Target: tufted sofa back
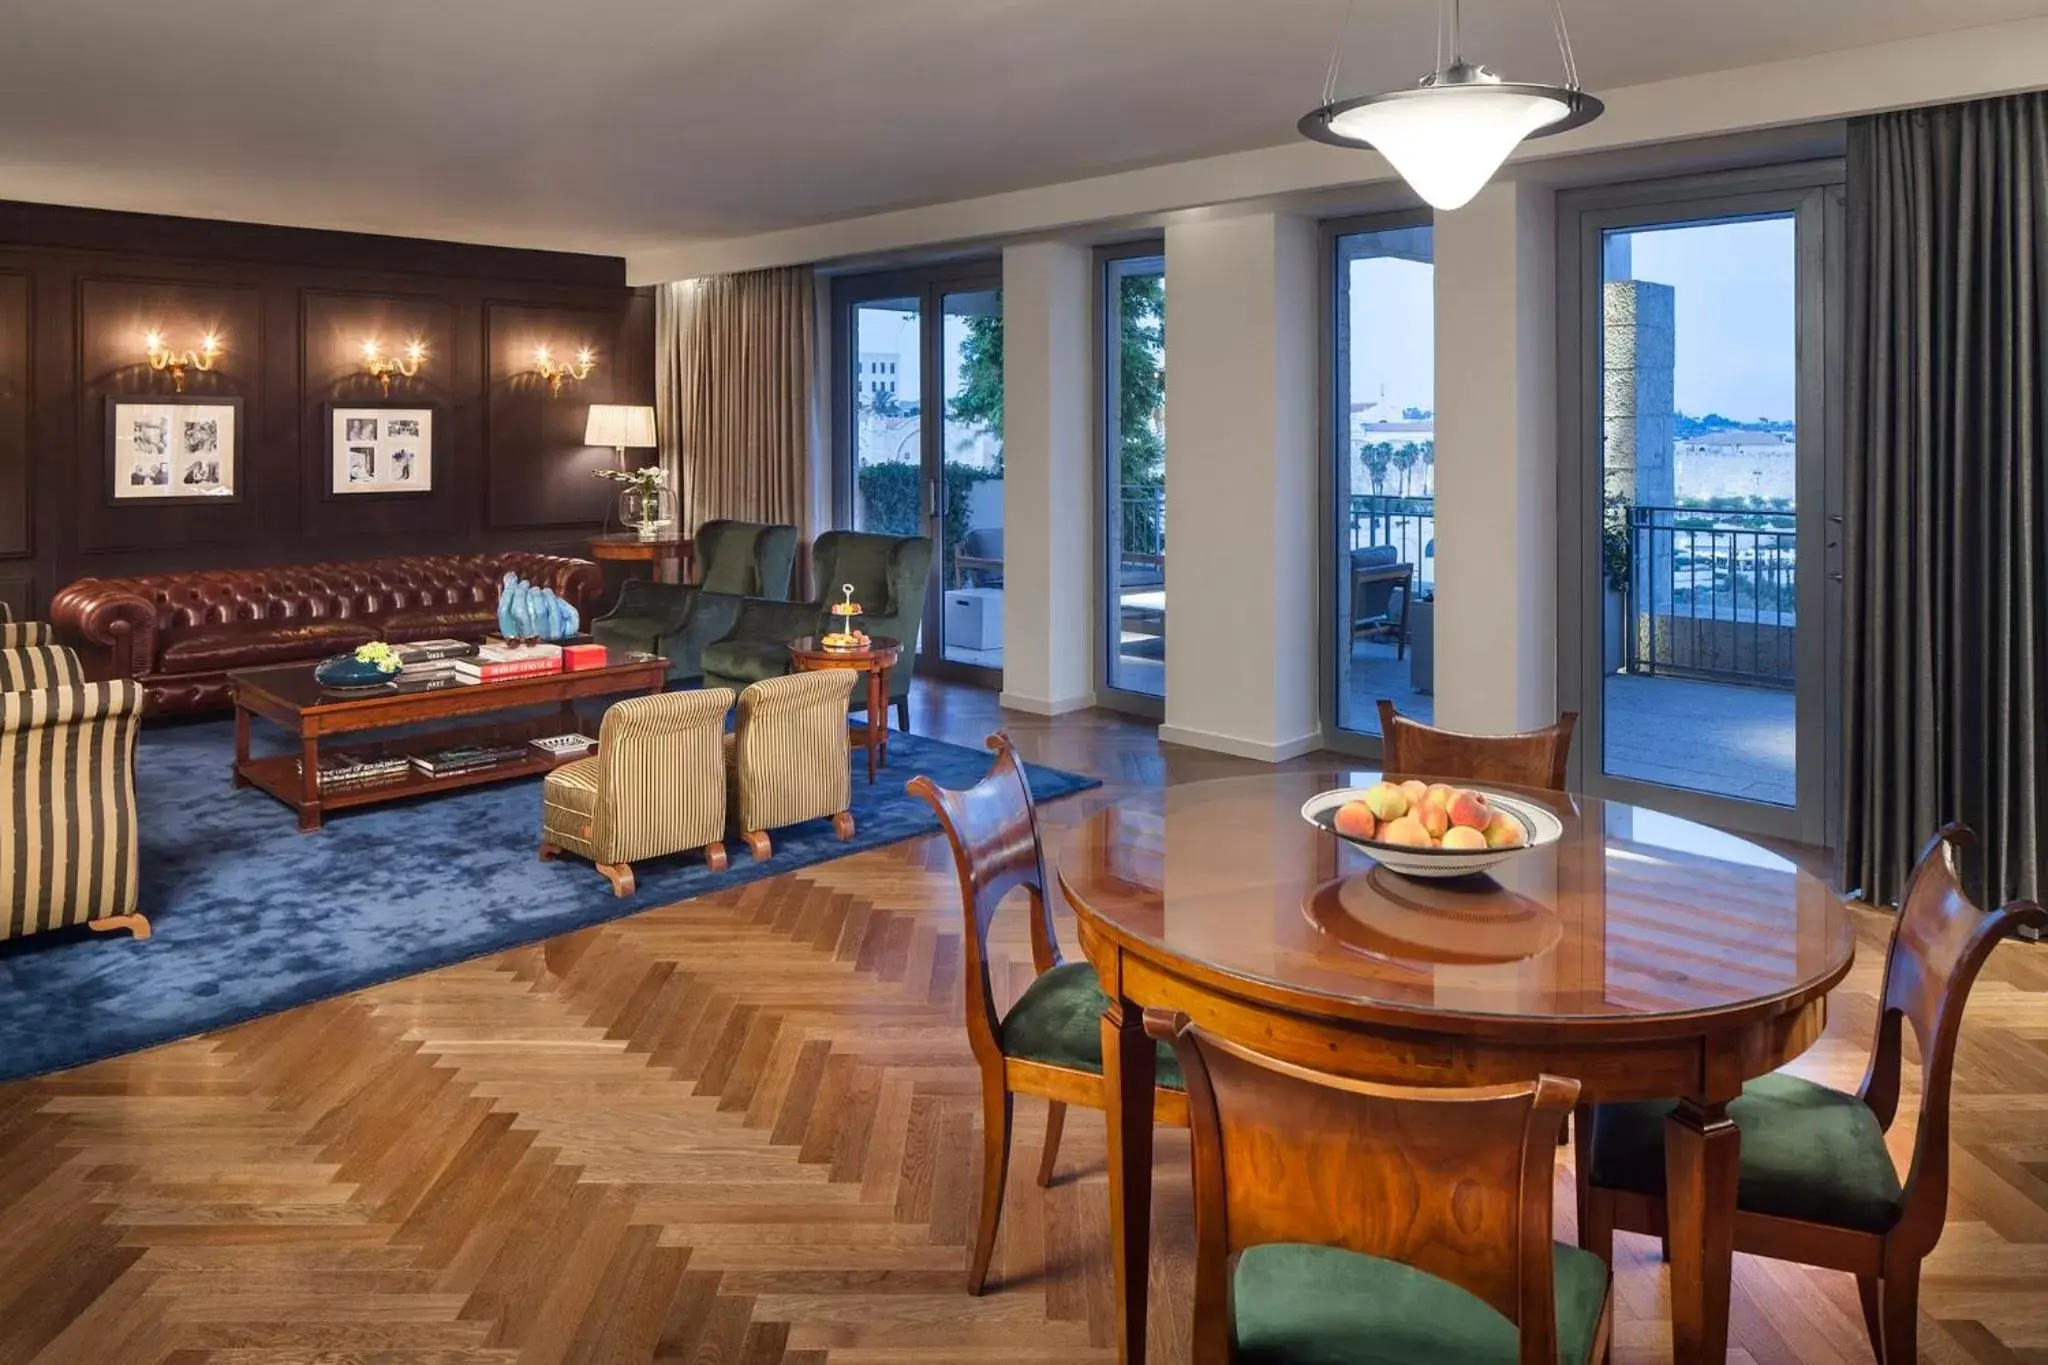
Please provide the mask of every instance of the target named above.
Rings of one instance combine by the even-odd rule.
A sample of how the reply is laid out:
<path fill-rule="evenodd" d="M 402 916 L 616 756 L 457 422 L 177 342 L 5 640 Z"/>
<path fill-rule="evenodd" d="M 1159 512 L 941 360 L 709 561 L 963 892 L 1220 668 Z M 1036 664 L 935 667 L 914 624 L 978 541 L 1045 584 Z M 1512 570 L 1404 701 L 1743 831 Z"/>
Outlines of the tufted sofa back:
<path fill-rule="evenodd" d="M 211 569 L 77 580 L 52 601 L 51 616 L 59 635 L 94 659 L 93 673 L 141 678 L 149 691 L 152 711 L 207 709 L 226 700 L 224 673 L 234 667 L 317 658 L 372 639 L 408 640 L 442 635 L 477 636 L 491 629 L 500 583 L 508 571 L 555 590 L 588 620 L 603 598 L 603 571 L 590 561 L 528 551 L 503 551 L 483 554 L 398 556 L 370 560 L 232 569 Z"/>

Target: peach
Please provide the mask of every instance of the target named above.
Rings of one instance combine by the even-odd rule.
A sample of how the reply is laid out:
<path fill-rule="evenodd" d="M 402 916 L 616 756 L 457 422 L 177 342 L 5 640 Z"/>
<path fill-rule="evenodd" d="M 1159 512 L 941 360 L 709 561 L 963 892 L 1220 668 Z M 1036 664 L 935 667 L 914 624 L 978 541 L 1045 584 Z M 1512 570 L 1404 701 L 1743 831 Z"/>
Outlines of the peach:
<path fill-rule="evenodd" d="M 1411 807 L 1418 807 L 1426 798 L 1429 791 L 1428 785 L 1418 780 L 1408 779 L 1399 784 L 1400 788 L 1407 797 Z"/>
<path fill-rule="evenodd" d="M 1391 783 L 1382 781 L 1371 788 L 1364 795 L 1363 802 L 1378 820 L 1385 821 L 1396 819 L 1408 813 L 1410 804 L 1407 796 L 1399 787 Z"/>
<path fill-rule="evenodd" d="M 1521 848 L 1527 843 L 1526 831 L 1521 822 L 1504 811 L 1496 811 L 1483 832 L 1486 846 L 1493 848 Z"/>
<path fill-rule="evenodd" d="M 1448 809 L 1453 799 L 1460 790 L 1447 784 L 1437 783 L 1428 786 L 1426 793 L 1426 799 L 1433 799 L 1441 803 Z"/>
<path fill-rule="evenodd" d="M 1460 789 L 1447 804 L 1447 813 L 1453 825 L 1483 831 L 1491 821 L 1493 812 L 1477 792 Z"/>
<path fill-rule="evenodd" d="M 1440 838 L 1451 826 L 1451 820 L 1443 804 L 1432 797 L 1424 801 L 1415 815 L 1427 832 L 1434 838 Z"/>
<path fill-rule="evenodd" d="M 1487 845 L 1485 836 L 1479 829 L 1466 825 L 1454 825 L 1444 835 L 1441 840 L 1441 847 L 1447 850 L 1455 849 L 1468 851 L 1485 849 Z"/>
<path fill-rule="evenodd" d="M 1409 815 L 1395 819 L 1383 828 L 1381 834 L 1382 841 L 1391 844 L 1418 847 L 1431 847 L 1434 841 L 1428 831 L 1416 817 Z"/>
<path fill-rule="evenodd" d="M 1378 828 L 1378 820 L 1368 805 L 1363 800 L 1354 800 L 1345 803 L 1337 809 L 1333 818 L 1333 825 L 1337 833 L 1352 838 L 1369 840 L 1375 838 Z"/>

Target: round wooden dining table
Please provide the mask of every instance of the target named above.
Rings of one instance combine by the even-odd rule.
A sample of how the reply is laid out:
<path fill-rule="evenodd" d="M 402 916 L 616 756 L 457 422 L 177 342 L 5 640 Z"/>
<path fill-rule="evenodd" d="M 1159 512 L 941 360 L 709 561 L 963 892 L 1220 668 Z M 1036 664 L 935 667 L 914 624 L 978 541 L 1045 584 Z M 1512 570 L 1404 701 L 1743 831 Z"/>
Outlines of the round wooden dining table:
<path fill-rule="evenodd" d="M 1299 807 L 1320 790 L 1372 784 L 1378 773 L 1327 771 L 1206 781 L 1143 792 L 1100 810 L 1054 845 L 1058 884 L 1077 916 L 1080 940 L 1111 1002 L 1102 1019 L 1119 1360 L 1140 1365 L 1144 1357 L 1156 1051 L 1141 1022 L 1145 1009 L 1178 1011 L 1209 1032 L 1295 1063 L 1365 1079 L 1409 1084 L 1484 1085 L 1558 1074 L 1581 1082 L 1580 1159 L 1590 1103 L 1679 1097 L 1665 1131 L 1674 1357 L 1681 1365 L 1725 1360 L 1740 1136 L 1726 1109 L 1747 1081 L 1793 1060 L 1822 1034 L 1827 996 L 1853 962 L 1854 932 L 1844 903 L 1820 880 L 1750 841 L 1649 809 L 1565 794 L 1503 788 L 1554 811 L 1564 828 L 1557 843 L 1527 850 L 1490 872 L 1446 881 L 1403 877 L 1303 819 Z"/>

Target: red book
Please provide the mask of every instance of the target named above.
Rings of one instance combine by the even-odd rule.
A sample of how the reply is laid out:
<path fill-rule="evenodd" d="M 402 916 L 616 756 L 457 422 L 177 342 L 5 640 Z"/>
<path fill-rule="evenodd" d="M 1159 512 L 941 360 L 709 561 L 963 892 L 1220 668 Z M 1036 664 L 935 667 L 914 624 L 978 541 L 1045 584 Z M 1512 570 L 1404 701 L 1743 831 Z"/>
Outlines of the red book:
<path fill-rule="evenodd" d="M 604 667 L 607 663 L 609 651 L 604 645 L 593 643 L 565 645 L 562 650 L 562 661 L 564 669 L 570 671 Z"/>

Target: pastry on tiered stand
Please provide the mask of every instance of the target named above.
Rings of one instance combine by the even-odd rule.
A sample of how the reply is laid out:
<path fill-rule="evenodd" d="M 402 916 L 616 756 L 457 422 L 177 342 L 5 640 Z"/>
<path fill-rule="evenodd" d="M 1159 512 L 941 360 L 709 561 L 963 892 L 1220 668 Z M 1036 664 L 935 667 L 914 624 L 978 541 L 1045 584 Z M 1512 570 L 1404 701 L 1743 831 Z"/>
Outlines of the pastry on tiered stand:
<path fill-rule="evenodd" d="M 829 605 L 829 612 L 835 619 L 835 629 L 823 635 L 819 641 L 825 649 L 855 651 L 864 649 L 870 644 L 870 636 L 855 628 L 854 620 L 863 613 L 861 606 L 853 601 L 854 585 L 843 584 L 843 601 Z"/>

